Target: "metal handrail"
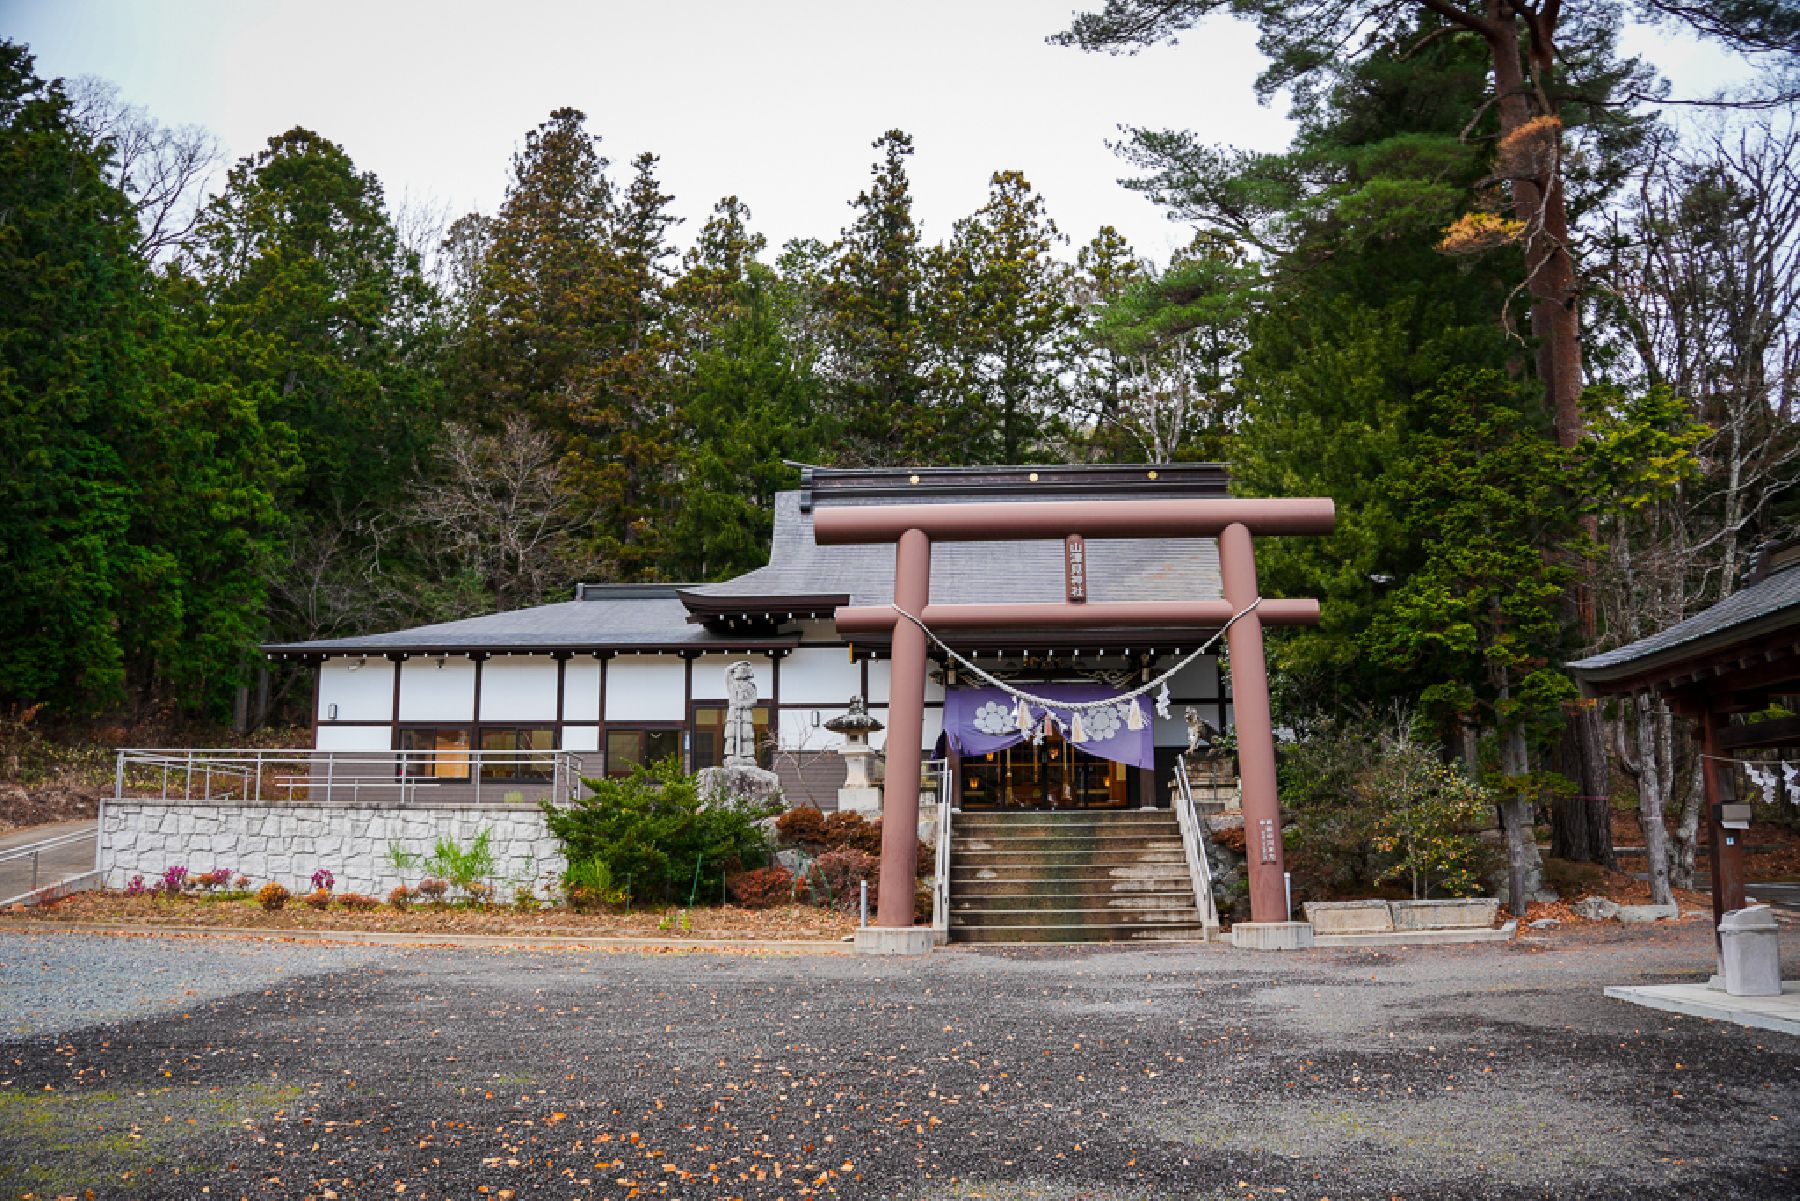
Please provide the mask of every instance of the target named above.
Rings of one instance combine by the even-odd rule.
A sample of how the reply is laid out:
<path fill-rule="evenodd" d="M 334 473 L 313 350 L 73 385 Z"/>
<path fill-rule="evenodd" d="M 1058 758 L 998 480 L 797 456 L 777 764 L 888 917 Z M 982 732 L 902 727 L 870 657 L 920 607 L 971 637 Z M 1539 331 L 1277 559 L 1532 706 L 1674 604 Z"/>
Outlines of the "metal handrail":
<path fill-rule="evenodd" d="M 309 748 L 126 748 L 118 750 L 113 801 L 160 801 L 187 803 L 262 803 L 267 799 L 295 803 L 329 803 L 346 797 L 359 802 L 365 789 L 381 794 L 393 789 L 401 807 L 416 799 L 420 788 L 435 790 L 465 786 L 479 805 L 486 789 L 489 803 L 506 803 L 507 793 L 547 789 L 551 797 L 564 802 L 578 798 L 589 752 L 565 750 L 395 749 L 344 750 Z M 440 774 L 446 766 L 459 774 Z"/>
<path fill-rule="evenodd" d="M 98 836 L 97 828 L 61 835 L 15 848 L 0 851 L 0 863 L 55 849 Z"/>
<path fill-rule="evenodd" d="M 1188 776 L 1185 752 L 1176 757 L 1176 777 L 1177 783 L 1175 807 L 1178 826 L 1182 835 L 1183 848 L 1203 927 L 1209 933 L 1219 927 L 1217 905 L 1213 894 L 1210 867 L 1202 843 L 1204 836 Z"/>
<path fill-rule="evenodd" d="M 98 824 L 93 828 L 53 837 L 0 852 L 0 863 L 29 857 L 32 863 L 30 888 L 21 897 L 28 897 L 37 892 L 39 887 L 39 856 L 44 852 L 54 850 L 90 839 L 98 839 L 99 829 Z M 14 903 L 21 898 L 10 898 L 4 903 Z"/>
<path fill-rule="evenodd" d="M 953 811 L 952 779 L 947 760 L 934 760 L 938 789 L 934 876 L 932 892 L 932 929 L 947 935 L 950 911 L 950 899 L 951 823 Z"/>

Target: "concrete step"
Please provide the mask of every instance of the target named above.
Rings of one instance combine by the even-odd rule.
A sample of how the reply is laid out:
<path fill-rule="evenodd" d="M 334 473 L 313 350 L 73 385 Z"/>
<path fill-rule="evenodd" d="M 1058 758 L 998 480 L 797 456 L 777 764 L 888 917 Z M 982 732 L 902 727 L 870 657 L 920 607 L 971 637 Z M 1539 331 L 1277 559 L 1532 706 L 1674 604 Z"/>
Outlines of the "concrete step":
<path fill-rule="evenodd" d="M 1185 864 L 1183 849 L 1178 845 L 1165 848 L 1032 851 L 990 850 L 960 850 L 952 846 L 951 868 L 989 866 L 998 867 L 1021 864 L 1039 864 L 1047 866 L 1131 866 L 1155 864 Z"/>
<path fill-rule="evenodd" d="M 1108 832 L 1094 836 L 1050 835 L 1031 837 L 957 835 L 952 838 L 952 853 L 996 851 L 1030 854 L 1045 854 L 1059 852 L 1075 852 L 1151 850 L 1182 850 L 1180 835 L 1166 836 L 1159 833 L 1131 834 Z"/>
<path fill-rule="evenodd" d="M 1080 898 L 1149 897 L 1166 896 L 1192 898 L 1191 883 L 1184 875 L 1148 879 L 1094 879 L 952 880 L 954 898 L 976 900 L 993 897 L 1021 897 L 1044 898 L 1047 904 L 1077 903 Z"/>
<path fill-rule="evenodd" d="M 1182 925 L 1148 925 L 1137 923 L 1114 923 L 1107 925 L 1066 925 L 1029 927 L 992 925 L 952 927 L 950 935 L 954 942 L 974 944 L 1009 943 L 1071 943 L 1145 941 L 1203 941 L 1206 932 L 1200 924 Z"/>
<path fill-rule="evenodd" d="M 951 866 L 952 888 L 968 883 L 987 882 L 1040 882 L 1047 886 L 1077 887 L 1084 885 L 1125 888 L 1183 887 L 1191 882 L 1185 862 L 1163 862 L 1116 864 L 1048 864 L 1027 861 L 999 864 L 968 864 Z"/>
<path fill-rule="evenodd" d="M 1126 894 L 1115 896 L 1073 896 L 1066 894 L 997 894 L 952 901 L 952 915 L 965 915 L 989 913 L 1035 913 L 1048 919 L 1062 915 L 1113 914 L 1162 914 L 1171 912 L 1194 913 L 1197 909 L 1192 891 L 1185 893 Z"/>
<path fill-rule="evenodd" d="M 973 816 L 964 814 L 953 816 L 951 826 L 953 833 L 976 831 L 987 833 L 1022 831 L 1124 830 L 1129 831 L 1161 828 L 1178 829 L 1173 815 L 1157 814 L 1142 818 L 1123 818 L 1118 816 L 1098 817 L 1090 815 L 1056 815 L 1052 814 Z"/>
<path fill-rule="evenodd" d="M 998 927 L 1053 928 L 1067 926 L 1107 927 L 1120 924 L 1148 927 L 1198 924 L 1201 919 L 1196 907 L 1190 905 L 1185 909 L 1122 912 L 1108 909 L 1071 909 L 1053 912 L 1034 910 L 984 910 L 977 913 L 952 913 L 950 922 L 952 930 L 963 927 Z"/>

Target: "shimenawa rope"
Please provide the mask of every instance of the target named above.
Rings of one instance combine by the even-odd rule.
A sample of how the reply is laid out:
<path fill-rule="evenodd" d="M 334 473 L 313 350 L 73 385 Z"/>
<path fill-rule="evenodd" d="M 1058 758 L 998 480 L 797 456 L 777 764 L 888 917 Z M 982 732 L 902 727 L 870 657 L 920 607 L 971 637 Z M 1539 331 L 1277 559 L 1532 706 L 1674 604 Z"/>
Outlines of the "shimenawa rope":
<path fill-rule="evenodd" d="M 1044 698 L 1015 687 L 985 671 L 947 645 L 921 619 L 893 602 L 890 607 L 918 627 L 930 641 L 961 666 L 991 686 L 1015 698 L 1045 709 L 1076 711 L 1092 711 L 1131 701 L 1162 686 L 1180 671 L 1208 653 L 1237 620 L 1258 608 L 1264 598 L 1258 596 L 1232 616 L 1206 643 L 1159 676 L 1133 690 L 1106 699 L 1082 702 L 1062 701 Z"/>

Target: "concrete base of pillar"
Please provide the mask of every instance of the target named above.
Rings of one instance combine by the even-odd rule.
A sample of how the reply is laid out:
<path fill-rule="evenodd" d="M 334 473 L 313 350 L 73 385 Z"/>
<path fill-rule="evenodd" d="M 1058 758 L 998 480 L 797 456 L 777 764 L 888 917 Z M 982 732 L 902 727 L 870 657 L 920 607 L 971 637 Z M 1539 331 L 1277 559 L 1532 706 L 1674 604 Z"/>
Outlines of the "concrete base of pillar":
<path fill-rule="evenodd" d="M 855 931 L 855 951 L 860 956 L 924 956 L 931 951 L 936 942 L 935 931 L 929 926 L 907 927 L 863 927 Z"/>
<path fill-rule="evenodd" d="M 1307 949 L 1313 946 L 1313 928 L 1309 922 L 1285 921 L 1287 922 L 1251 923 L 1240 922 L 1233 925 L 1231 932 L 1233 947 L 1261 950 L 1282 950 Z"/>

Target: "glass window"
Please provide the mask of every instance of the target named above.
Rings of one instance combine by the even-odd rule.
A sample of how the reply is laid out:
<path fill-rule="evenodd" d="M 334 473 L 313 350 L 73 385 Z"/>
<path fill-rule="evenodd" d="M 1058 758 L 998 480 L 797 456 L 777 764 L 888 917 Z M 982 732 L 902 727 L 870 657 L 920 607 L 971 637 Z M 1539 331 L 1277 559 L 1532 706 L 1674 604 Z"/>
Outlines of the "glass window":
<path fill-rule="evenodd" d="M 403 775 L 413 778 L 427 778 L 467 780 L 470 774 L 470 731 L 466 728 L 405 728 L 400 731 L 401 767 Z"/>
<path fill-rule="evenodd" d="M 723 766 L 725 717 L 727 710 L 723 705 L 694 706 L 693 713 L 693 769 L 697 771 L 707 767 Z M 758 704 L 752 711 L 756 756 L 759 765 L 768 769 L 772 759 L 772 749 L 768 735 L 771 715 L 770 707 Z"/>
<path fill-rule="evenodd" d="M 605 753 L 606 773 L 610 776 L 629 776 L 635 766 L 653 764 L 670 757 L 680 758 L 682 730 L 674 727 L 656 728 L 625 728 L 609 727 L 606 734 Z"/>
<path fill-rule="evenodd" d="M 480 747 L 482 754 L 481 774 L 483 779 L 548 779 L 551 773 L 548 752 L 555 750 L 555 732 L 553 727 L 482 727 L 480 734 Z"/>

